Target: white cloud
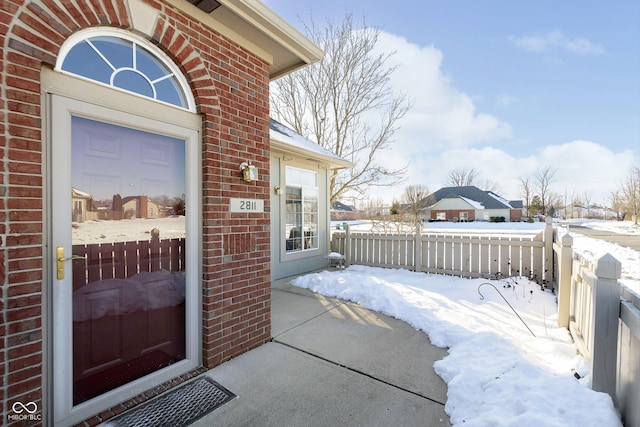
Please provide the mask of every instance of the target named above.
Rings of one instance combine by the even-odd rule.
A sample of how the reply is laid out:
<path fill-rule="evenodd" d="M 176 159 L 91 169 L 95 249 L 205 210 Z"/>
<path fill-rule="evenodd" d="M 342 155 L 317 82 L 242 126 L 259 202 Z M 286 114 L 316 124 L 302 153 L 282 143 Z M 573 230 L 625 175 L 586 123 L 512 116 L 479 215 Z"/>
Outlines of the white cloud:
<path fill-rule="evenodd" d="M 624 176 L 628 174 L 632 166 L 638 162 L 631 150 L 627 150 L 617 153 L 612 152 L 608 147 L 594 142 L 582 140 L 576 140 L 571 142 L 559 145 L 547 146 L 540 150 L 540 163 L 552 165 L 557 168 L 556 178 L 559 183 L 565 183 L 565 187 L 570 191 L 574 190 L 579 194 L 589 192 L 597 196 L 601 201 L 605 201 L 611 192 L 617 189 Z"/>
<path fill-rule="evenodd" d="M 512 138 L 510 125 L 494 116 L 477 111 L 472 97 L 455 87 L 452 79 L 442 71 L 443 53 L 433 46 L 421 46 L 408 42 L 405 38 L 381 32 L 378 46 L 382 52 L 396 52 L 391 63 L 400 65 L 391 78 L 391 84 L 395 90 L 405 92 L 415 100 L 413 108 L 400 124 L 393 146 L 382 154 L 380 160 L 383 166 L 393 169 L 410 164 L 406 181 L 403 185 L 373 191 L 369 196 L 391 202 L 393 198 L 399 199 L 406 185 L 417 184 L 426 185 L 433 191 L 447 184 L 447 172 L 457 168 L 473 168 L 479 172 L 480 179 L 497 183 L 502 196 L 511 199 L 521 198 L 520 178 L 532 176 L 536 169 L 550 166 L 558 168 L 551 190 L 562 195 L 566 190 L 580 195 L 590 190 L 594 201 L 606 202 L 611 191 L 616 189 L 634 161 L 634 153 L 629 150 L 617 153 L 598 143 L 580 140 L 541 147 L 535 153 L 517 154 L 523 147 L 514 146 L 514 140 L 509 145 L 514 149 L 509 152 L 494 147 Z M 557 31 L 541 38 L 522 41 L 524 47 L 527 43 L 530 49 L 547 49 L 554 46 L 577 52 L 596 53 L 602 48 L 582 39 L 568 39 Z M 498 105 L 508 106 L 519 100 L 511 95 L 497 95 L 495 99 Z"/>
<path fill-rule="evenodd" d="M 605 49 L 601 44 L 592 42 L 585 38 L 580 37 L 570 38 L 564 35 L 561 31 L 555 30 L 539 36 L 529 36 L 517 37 L 513 36 L 509 37 L 510 42 L 526 50 L 536 52 L 544 52 L 556 48 L 576 54 L 601 54 L 605 53 Z"/>
<path fill-rule="evenodd" d="M 441 68 L 443 57 L 442 52 L 433 46 L 421 46 L 409 42 L 403 37 L 381 32 L 378 47 L 382 53 L 395 52 L 389 61 L 390 65 L 399 65 L 391 77 L 391 85 L 396 91 L 405 93 L 415 101 L 411 110 L 402 121 L 398 138 L 428 149 L 437 149 L 448 146 L 467 146 L 481 142 L 495 141 L 511 136 L 511 129 L 509 124 L 489 114 L 478 112 L 471 96 L 455 88 L 450 77 L 444 74 Z"/>
<path fill-rule="evenodd" d="M 553 192 L 561 196 L 566 192 L 581 197 L 587 192 L 592 195 L 592 201 L 598 203 L 607 203 L 610 193 L 617 189 L 623 177 L 627 175 L 631 167 L 640 161 L 630 150 L 615 153 L 603 145 L 591 141 L 578 140 L 567 143 L 542 147 L 534 154 L 518 156 L 493 147 L 473 148 L 453 148 L 436 153 L 421 153 L 398 143 L 384 160 L 400 164 L 411 161 L 407 182 L 397 188 L 376 192 L 375 197 L 390 202 L 393 197 L 399 199 L 406 185 L 415 184 L 427 185 L 432 192 L 446 185 L 448 172 L 457 168 L 474 168 L 479 174 L 480 181 L 487 180 L 498 184 L 500 195 L 509 199 L 521 199 L 520 178 L 532 177 L 536 169 L 549 166 L 557 169 L 551 187 Z"/>

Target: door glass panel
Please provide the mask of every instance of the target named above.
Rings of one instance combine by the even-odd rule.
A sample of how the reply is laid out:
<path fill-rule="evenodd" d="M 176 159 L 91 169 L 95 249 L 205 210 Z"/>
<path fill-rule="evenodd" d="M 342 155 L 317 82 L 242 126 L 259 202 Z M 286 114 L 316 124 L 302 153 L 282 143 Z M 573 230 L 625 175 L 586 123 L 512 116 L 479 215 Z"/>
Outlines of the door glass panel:
<path fill-rule="evenodd" d="M 185 140 L 77 117 L 72 117 L 71 211 L 73 255 L 79 259 L 73 260 L 73 404 L 76 405 L 185 359 L 185 229 Z"/>

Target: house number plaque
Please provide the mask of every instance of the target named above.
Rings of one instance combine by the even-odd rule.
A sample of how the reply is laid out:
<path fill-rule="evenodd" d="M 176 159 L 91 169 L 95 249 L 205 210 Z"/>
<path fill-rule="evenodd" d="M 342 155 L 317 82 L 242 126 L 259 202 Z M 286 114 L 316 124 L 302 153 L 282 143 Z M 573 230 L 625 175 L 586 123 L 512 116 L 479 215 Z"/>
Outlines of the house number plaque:
<path fill-rule="evenodd" d="M 260 213 L 264 212 L 264 200 L 258 199 L 230 198 L 230 212 L 256 212 Z"/>

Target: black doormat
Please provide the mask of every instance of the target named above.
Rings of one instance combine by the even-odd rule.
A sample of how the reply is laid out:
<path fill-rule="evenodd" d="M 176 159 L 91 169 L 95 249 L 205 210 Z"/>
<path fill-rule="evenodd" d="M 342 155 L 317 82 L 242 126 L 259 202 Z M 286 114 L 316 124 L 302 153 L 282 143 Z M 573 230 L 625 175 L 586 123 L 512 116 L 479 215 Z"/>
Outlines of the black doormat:
<path fill-rule="evenodd" d="M 99 425 L 106 427 L 170 427 L 187 426 L 236 397 L 235 395 L 206 376 L 203 376 L 176 388 Z"/>

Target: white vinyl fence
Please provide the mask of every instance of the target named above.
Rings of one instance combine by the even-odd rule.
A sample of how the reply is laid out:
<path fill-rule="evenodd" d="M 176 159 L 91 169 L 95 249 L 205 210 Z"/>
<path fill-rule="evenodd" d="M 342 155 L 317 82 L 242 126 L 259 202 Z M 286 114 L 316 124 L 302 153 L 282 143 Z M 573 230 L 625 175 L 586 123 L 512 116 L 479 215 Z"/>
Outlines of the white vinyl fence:
<path fill-rule="evenodd" d="M 554 244 L 554 251 L 557 257 L 558 321 L 560 327 L 568 327 L 580 351 L 590 362 L 591 387 L 595 390 L 609 393 L 620 412 L 626 427 L 640 427 L 640 298 L 619 283 L 621 272 L 621 263 L 610 254 L 606 254 L 593 262 L 588 261 L 571 249 L 573 238 L 567 234 Z"/>
<path fill-rule="evenodd" d="M 512 233 L 508 235 L 493 235 L 485 233 L 461 232 L 433 232 L 423 233 L 419 225 L 415 234 L 386 234 L 353 232 L 347 227 L 346 232 L 335 232 L 332 236 L 332 250 L 344 254 L 346 266 L 353 264 L 391 268 L 402 268 L 423 272 L 473 278 L 479 277 L 494 278 L 517 276 L 525 276 L 543 285 L 552 285 L 552 255 L 553 227 L 549 221 L 546 228 L 536 235 Z"/>

